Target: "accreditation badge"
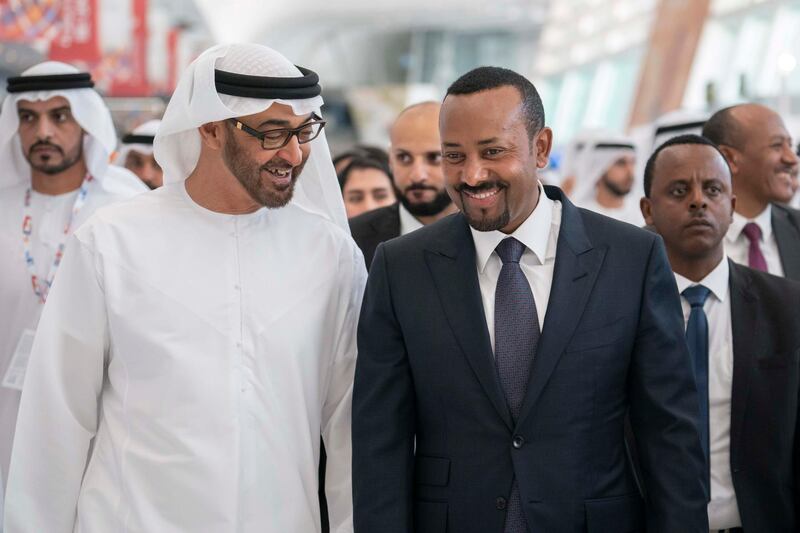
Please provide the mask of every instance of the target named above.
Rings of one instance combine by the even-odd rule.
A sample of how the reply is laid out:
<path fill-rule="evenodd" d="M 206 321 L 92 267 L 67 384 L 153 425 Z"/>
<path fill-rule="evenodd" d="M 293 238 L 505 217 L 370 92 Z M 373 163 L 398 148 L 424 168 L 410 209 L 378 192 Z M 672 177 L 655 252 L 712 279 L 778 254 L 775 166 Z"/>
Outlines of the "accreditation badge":
<path fill-rule="evenodd" d="M 25 375 L 33 344 L 35 334 L 35 330 L 29 329 L 25 329 L 21 335 L 10 363 L 3 378 L 2 386 L 11 389 L 22 391 Z"/>

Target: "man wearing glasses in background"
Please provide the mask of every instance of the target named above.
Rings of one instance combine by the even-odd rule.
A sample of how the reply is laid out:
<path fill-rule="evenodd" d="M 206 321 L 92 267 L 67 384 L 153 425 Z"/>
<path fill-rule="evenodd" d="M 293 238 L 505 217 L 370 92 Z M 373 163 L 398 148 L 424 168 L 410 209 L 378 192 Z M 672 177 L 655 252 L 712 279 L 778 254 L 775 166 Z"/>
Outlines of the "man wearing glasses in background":
<path fill-rule="evenodd" d="M 34 532 L 115 531 L 280 533 L 321 531 L 317 469 L 322 435 L 328 452 L 327 491 L 331 531 L 352 531 L 350 410 L 355 357 L 355 329 L 366 275 L 363 258 L 348 233 L 344 207 L 319 116 L 322 101 L 317 76 L 261 45 L 226 45 L 207 50 L 187 70 L 172 97 L 155 141 L 155 155 L 164 170 L 165 186 L 93 216 L 71 239 L 34 343 L 20 413 L 7 495 L 6 533 Z"/>

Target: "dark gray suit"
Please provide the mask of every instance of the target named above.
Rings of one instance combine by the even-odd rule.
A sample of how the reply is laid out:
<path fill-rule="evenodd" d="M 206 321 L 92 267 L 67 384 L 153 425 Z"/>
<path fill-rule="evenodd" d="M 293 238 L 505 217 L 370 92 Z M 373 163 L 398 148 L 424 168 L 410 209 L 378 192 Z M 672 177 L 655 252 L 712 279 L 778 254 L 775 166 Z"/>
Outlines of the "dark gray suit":
<path fill-rule="evenodd" d="M 708 533 L 704 479 L 705 464 L 697 430 L 698 406 L 677 289 L 659 236 L 573 206 L 558 188 L 545 187 L 548 197 L 562 201 L 562 217 L 549 303 L 517 424 L 512 419 L 497 377 L 480 294 L 473 239 L 463 214 L 456 214 L 379 246 L 372 265 L 358 331 L 359 354 L 353 396 L 353 461 L 355 533 L 502 533 L 511 482 L 517 480 L 524 514 L 532 531 L 548 533 L 629 533 L 647 531 L 663 533 Z M 648 499 L 643 502 L 626 455 L 623 426 L 628 414 L 636 437 Z"/>
<path fill-rule="evenodd" d="M 730 279 L 734 369 L 733 373 L 730 448 L 732 477 L 744 533 L 788 533 L 800 530 L 800 346 L 800 284 L 730 262 Z"/>
<path fill-rule="evenodd" d="M 367 268 L 369 269 L 378 245 L 386 241 L 399 236 L 401 232 L 401 227 L 398 202 L 389 206 L 376 209 L 362 214 L 349 220 L 352 237 L 363 253 Z"/>

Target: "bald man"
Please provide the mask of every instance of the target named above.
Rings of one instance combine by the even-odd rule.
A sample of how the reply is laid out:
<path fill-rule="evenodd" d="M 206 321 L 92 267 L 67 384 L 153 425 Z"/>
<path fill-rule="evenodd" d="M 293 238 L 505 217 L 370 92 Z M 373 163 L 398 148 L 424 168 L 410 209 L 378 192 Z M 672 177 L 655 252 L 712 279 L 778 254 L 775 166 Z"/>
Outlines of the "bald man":
<path fill-rule="evenodd" d="M 366 213 L 350 220 L 351 234 L 362 251 L 368 268 L 379 243 L 411 232 L 455 212 L 457 208 L 453 204 L 444 187 L 444 177 L 441 165 L 441 144 L 438 125 L 440 104 L 436 102 L 424 102 L 407 107 L 399 115 L 390 129 L 390 161 L 398 203 Z"/>
<path fill-rule="evenodd" d="M 787 206 L 793 195 L 793 178 L 798 166 L 798 157 L 794 150 L 791 137 L 781 117 L 768 107 L 757 104 L 742 104 L 720 110 L 709 119 L 703 129 L 703 135 L 718 145 L 730 165 L 733 178 L 733 191 L 737 199 L 734 217 L 725 239 L 726 252 L 732 260 L 758 270 L 800 281 L 800 211 Z"/>

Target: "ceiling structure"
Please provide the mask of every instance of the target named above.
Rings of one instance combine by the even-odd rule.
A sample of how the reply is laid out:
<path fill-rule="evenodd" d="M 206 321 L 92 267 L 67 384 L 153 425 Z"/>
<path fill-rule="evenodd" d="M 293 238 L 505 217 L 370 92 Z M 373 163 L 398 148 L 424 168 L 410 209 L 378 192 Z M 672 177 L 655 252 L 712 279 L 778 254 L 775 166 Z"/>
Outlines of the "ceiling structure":
<path fill-rule="evenodd" d="M 213 0 L 196 0 L 197 8 L 204 17 L 215 39 L 220 42 L 256 41 L 273 46 L 306 40 L 310 37 L 334 31 L 371 28 L 377 31 L 420 28 L 459 28 L 525 25 L 540 24 L 546 19 L 548 0 L 498 0 L 491 3 L 475 0 L 383 0 L 378 2 L 363 0 L 305 0 L 289 3 L 284 0 L 231 0 L 224 2 Z"/>

